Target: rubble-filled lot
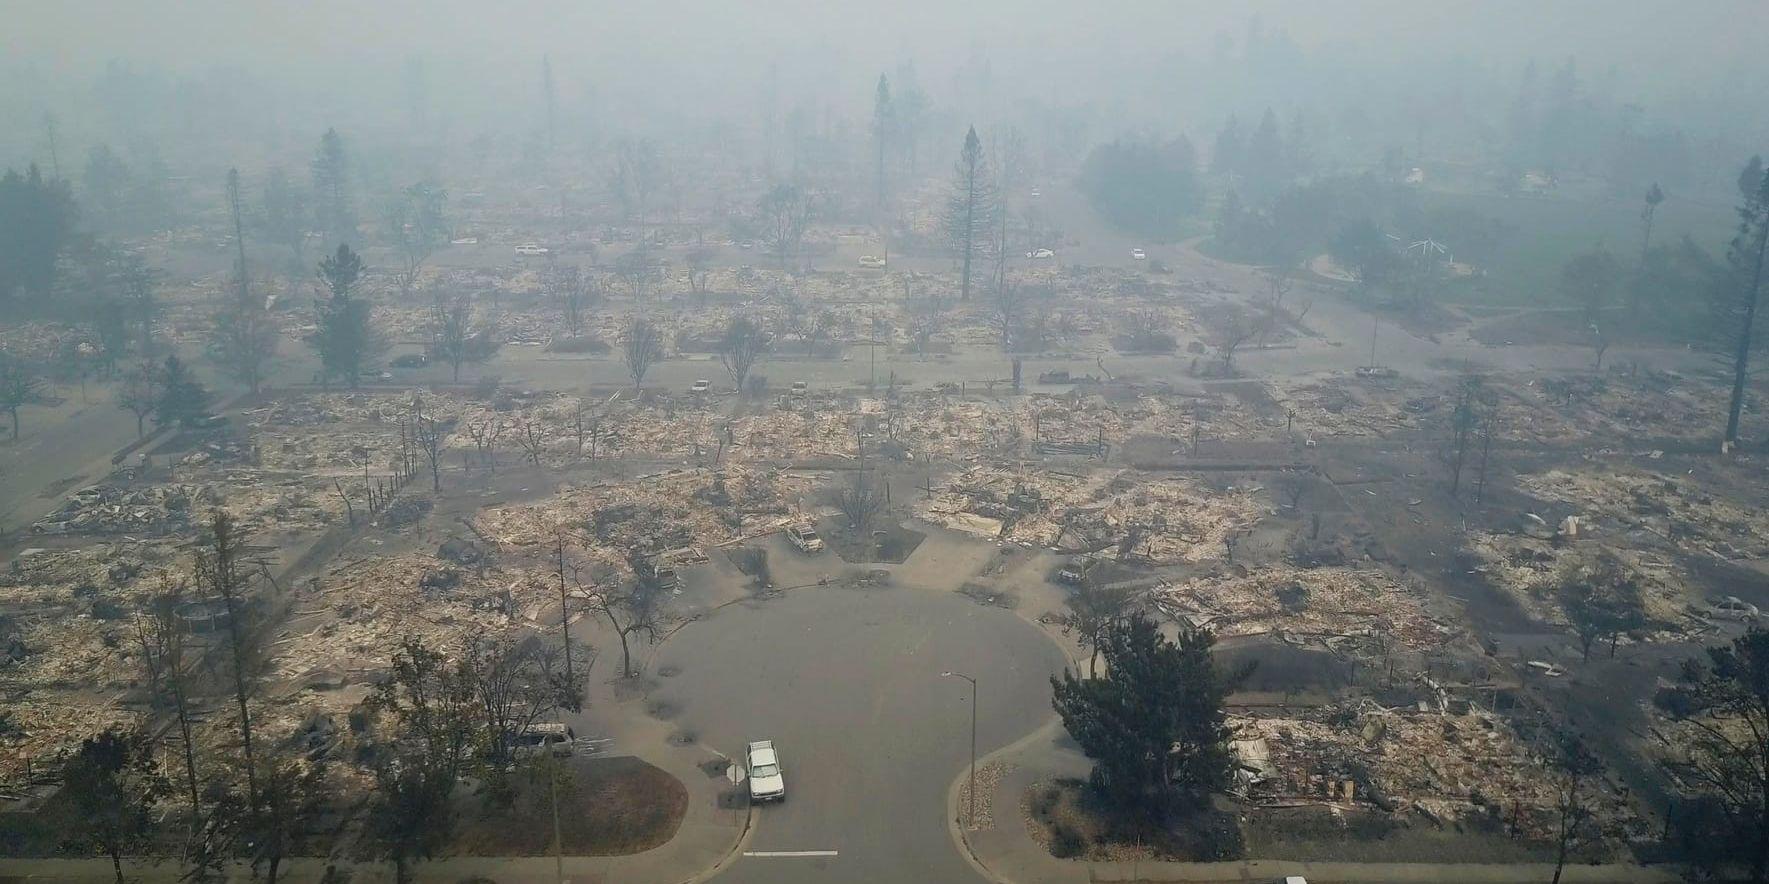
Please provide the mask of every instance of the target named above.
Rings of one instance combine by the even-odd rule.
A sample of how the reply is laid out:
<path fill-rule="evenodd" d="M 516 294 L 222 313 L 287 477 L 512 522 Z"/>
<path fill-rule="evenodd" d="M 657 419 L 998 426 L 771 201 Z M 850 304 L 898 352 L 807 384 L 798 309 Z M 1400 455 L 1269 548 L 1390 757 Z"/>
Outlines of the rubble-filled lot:
<path fill-rule="evenodd" d="M 1214 490 L 1198 480 L 1174 476 L 1158 476 L 1120 470 L 1096 470 L 1080 473 L 1050 470 L 973 467 L 950 479 L 939 493 L 917 504 L 917 515 L 933 523 L 994 539 L 1062 550 L 1094 552 L 1113 548 L 1122 556 L 1159 564 L 1198 561 L 1225 553 L 1225 541 L 1251 528 L 1264 510 L 1250 488 Z"/>
<path fill-rule="evenodd" d="M 732 467 L 721 469 L 688 469 L 647 476 L 628 481 L 566 486 L 553 496 L 537 502 L 489 507 L 472 519 L 476 531 L 513 555 L 546 556 L 562 533 L 589 567 L 623 577 L 631 573 L 629 557 L 632 553 L 649 554 L 691 547 L 706 548 L 774 531 L 799 517 L 815 485 L 810 479 L 773 470 Z"/>
<path fill-rule="evenodd" d="M 129 715 L 114 701 L 137 681 L 139 674 L 133 616 L 147 598 L 167 581 L 184 579 L 182 552 L 165 541 L 119 540 L 63 549 L 36 548 L 20 552 L 0 574 L 0 690 L 9 727 L 0 740 L 0 784 L 18 785 L 28 764 L 41 765 L 57 752 Z"/>
<path fill-rule="evenodd" d="M 1372 804 L 1387 810 L 1415 812 L 1441 825 L 1480 820 L 1509 827 L 1533 841 L 1553 838 L 1558 811 L 1557 779 L 1540 751 L 1520 739 L 1502 718 L 1454 699 L 1445 704 L 1422 700 L 1421 708 L 1387 708 L 1371 702 L 1233 718 L 1234 749 L 1247 771 L 1240 775 L 1241 786 L 1254 800 L 1275 805 L 1297 800 Z M 1642 824 L 1624 798 L 1605 788 L 1592 803 L 1591 810 L 1604 830 L 1637 833 Z"/>
<path fill-rule="evenodd" d="M 1690 614 L 1701 607 L 1702 592 L 1683 568 L 1668 556 L 1652 549 L 1608 546 L 1597 539 L 1574 545 L 1522 532 L 1511 533 L 1477 532 L 1469 536 L 1465 550 L 1475 558 L 1474 571 L 1508 594 L 1536 621 L 1571 628 L 1562 600 L 1556 592 L 1567 568 L 1602 551 L 1620 561 L 1639 592 L 1646 628 L 1630 631 L 1634 636 L 1671 639 L 1684 636 L 1686 628 L 1701 626 Z"/>
<path fill-rule="evenodd" d="M 1769 555 L 1769 513 L 1736 503 L 1693 476 L 1654 472 L 1610 464 L 1573 469 L 1558 469 L 1518 477 L 1518 488 L 1538 497 L 1571 505 L 1586 520 L 1614 535 L 1625 535 L 1635 542 L 1665 545 L 1728 559 L 1754 559 Z"/>
<path fill-rule="evenodd" d="M 1382 571 L 1332 567 L 1305 569 L 1274 566 L 1251 569 L 1235 568 L 1156 588 L 1151 597 L 1163 611 L 1224 636 L 1274 635 L 1295 643 L 1320 643 L 1338 652 L 1380 643 L 1416 650 L 1444 647 L 1460 631 L 1427 613 L 1420 590 Z"/>
<path fill-rule="evenodd" d="M 1711 381 L 1668 372 L 1643 371 L 1635 373 L 1613 372 L 1600 375 L 1538 376 L 1504 373 L 1479 375 L 1480 395 L 1490 413 L 1496 438 L 1552 446 L 1581 445 L 1633 452 L 1660 445 L 1704 443 L 1715 438 L 1716 428 L 1724 425 L 1725 391 Z M 1462 377 L 1430 383 L 1378 373 L 1360 374 L 1305 380 L 1273 380 L 1274 397 L 1294 412 L 1298 427 L 1320 436 L 1378 437 L 1414 433 L 1447 434 Z"/>
<path fill-rule="evenodd" d="M 549 597 L 556 599 L 556 590 L 519 569 L 508 569 L 490 560 L 452 560 L 429 554 L 412 553 L 347 561 L 331 567 L 298 597 L 289 633 L 273 642 L 271 664 L 275 680 L 291 686 L 305 686 L 315 679 L 361 680 L 384 670 L 406 636 L 418 638 L 429 647 L 454 647 L 470 635 L 495 634 L 537 620 L 539 606 Z M 345 691 L 310 691 L 314 703 L 351 705 L 360 695 Z"/>

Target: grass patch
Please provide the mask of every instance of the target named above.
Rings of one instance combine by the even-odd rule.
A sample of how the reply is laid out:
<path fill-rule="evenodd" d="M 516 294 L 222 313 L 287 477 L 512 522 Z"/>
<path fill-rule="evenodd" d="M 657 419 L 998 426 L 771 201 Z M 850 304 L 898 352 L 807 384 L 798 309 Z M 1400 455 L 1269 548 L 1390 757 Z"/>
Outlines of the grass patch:
<path fill-rule="evenodd" d="M 1244 852 L 1241 834 L 1233 814 L 1215 807 L 1173 810 L 1161 821 L 1142 814 L 1127 814 L 1109 807 L 1083 780 L 1061 779 L 1032 785 L 1022 798 L 1022 811 L 1033 837 L 1057 858 L 1097 861 L 1125 861 L 1137 858 L 1180 861 L 1222 861 L 1240 858 Z"/>
<path fill-rule="evenodd" d="M 670 774 L 635 757 L 576 757 L 562 760 L 563 776 L 559 791 L 561 839 L 565 855 L 582 856 L 630 855 L 659 846 L 674 836 L 687 809 L 687 789 Z M 507 805 L 478 803 L 463 812 L 453 851 L 457 855 L 485 856 L 539 856 L 552 851 L 553 824 L 551 796 L 544 764 L 527 765 L 511 775 L 513 792 Z"/>

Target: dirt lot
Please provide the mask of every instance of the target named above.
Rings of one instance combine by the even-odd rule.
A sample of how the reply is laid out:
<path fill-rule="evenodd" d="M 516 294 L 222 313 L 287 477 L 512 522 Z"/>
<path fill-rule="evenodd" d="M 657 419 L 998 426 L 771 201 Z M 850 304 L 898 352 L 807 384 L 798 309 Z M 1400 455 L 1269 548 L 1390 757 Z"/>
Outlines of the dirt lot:
<path fill-rule="evenodd" d="M 561 763 L 558 773 L 558 817 L 561 848 L 567 856 L 606 856 L 639 853 L 669 841 L 685 814 L 688 796 L 681 783 L 657 768 L 632 757 L 575 757 Z M 468 808 L 463 814 L 451 853 L 465 856 L 533 856 L 552 854 L 554 810 L 551 787 L 543 764 L 515 773 L 509 803 Z"/>

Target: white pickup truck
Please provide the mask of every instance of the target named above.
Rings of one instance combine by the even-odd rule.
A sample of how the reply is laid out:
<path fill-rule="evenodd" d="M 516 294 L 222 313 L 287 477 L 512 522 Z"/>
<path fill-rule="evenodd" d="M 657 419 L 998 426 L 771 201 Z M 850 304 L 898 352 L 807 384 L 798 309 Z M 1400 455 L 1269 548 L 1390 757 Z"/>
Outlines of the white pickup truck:
<path fill-rule="evenodd" d="M 756 803 L 783 800 L 785 796 L 785 785 L 777 754 L 770 740 L 753 741 L 748 744 L 748 780 L 751 801 Z"/>

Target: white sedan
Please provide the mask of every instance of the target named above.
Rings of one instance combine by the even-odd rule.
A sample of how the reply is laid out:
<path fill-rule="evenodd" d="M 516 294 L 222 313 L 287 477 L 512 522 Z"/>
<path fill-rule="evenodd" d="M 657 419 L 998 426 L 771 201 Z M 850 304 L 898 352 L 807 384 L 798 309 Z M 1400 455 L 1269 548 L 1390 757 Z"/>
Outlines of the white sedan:
<path fill-rule="evenodd" d="M 748 771 L 749 791 L 752 802 L 783 800 L 785 795 L 784 781 L 778 758 L 770 740 L 753 741 L 748 744 Z"/>
<path fill-rule="evenodd" d="M 1054 251 L 1048 248 L 1039 248 L 1026 253 L 1027 259 L 1049 259 L 1054 258 Z"/>

